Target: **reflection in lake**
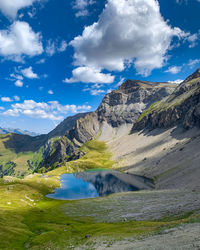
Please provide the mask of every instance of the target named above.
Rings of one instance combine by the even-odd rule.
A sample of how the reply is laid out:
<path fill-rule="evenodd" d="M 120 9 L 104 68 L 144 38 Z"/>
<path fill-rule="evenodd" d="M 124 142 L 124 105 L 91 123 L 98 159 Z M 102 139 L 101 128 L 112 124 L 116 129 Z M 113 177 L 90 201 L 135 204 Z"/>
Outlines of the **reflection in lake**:
<path fill-rule="evenodd" d="M 101 196 L 105 196 L 110 194 L 122 192 L 135 191 L 149 189 L 153 187 L 152 181 L 146 178 L 134 175 L 122 173 L 117 171 L 94 171 L 90 172 L 84 172 L 73 174 L 63 174 L 61 177 L 61 188 L 57 188 L 53 194 L 46 195 L 49 198 L 64 200 L 76 200 L 80 199 L 93 198 Z"/>

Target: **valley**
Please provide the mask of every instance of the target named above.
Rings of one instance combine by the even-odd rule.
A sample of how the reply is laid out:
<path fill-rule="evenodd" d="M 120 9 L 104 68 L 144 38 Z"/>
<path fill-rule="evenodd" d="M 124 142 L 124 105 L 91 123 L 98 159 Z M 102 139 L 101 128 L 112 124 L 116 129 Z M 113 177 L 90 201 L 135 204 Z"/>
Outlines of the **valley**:
<path fill-rule="evenodd" d="M 33 137 L 13 134 L 1 135 L 0 148 L 0 159 L 1 169 L 8 170 L 0 180 L 0 249 L 145 249 L 184 249 L 200 249 L 199 235 L 200 229 L 200 186 L 199 182 L 200 172 L 200 128 L 199 110 L 200 100 L 200 68 L 198 70 L 179 85 L 168 83 L 156 83 L 133 80 L 128 80 L 121 85 L 119 89 L 107 94 L 96 111 L 67 118 L 51 132 L 47 135 Z M 60 177 L 64 174 L 81 172 L 76 175 L 81 176 L 83 171 L 99 169 L 114 170 L 147 178 L 154 184 L 152 189 L 130 192 L 122 192 L 98 198 L 77 200 L 56 200 L 45 197 L 61 186 Z M 16 164 L 13 168 L 7 165 L 8 161 Z"/>

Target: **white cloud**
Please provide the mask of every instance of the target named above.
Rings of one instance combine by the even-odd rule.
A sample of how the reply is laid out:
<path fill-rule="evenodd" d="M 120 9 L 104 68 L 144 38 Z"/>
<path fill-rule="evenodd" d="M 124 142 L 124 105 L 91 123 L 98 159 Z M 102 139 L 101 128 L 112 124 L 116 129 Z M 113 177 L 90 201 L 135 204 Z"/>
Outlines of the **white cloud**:
<path fill-rule="evenodd" d="M 48 40 L 46 48 L 46 54 L 51 57 L 52 56 L 56 53 L 59 52 L 64 52 L 66 50 L 67 46 L 67 42 L 63 40 L 59 45 L 59 42 L 58 41 L 54 41 L 50 39 L 51 40 Z"/>
<path fill-rule="evenodd" d="M 197 34 L 190 35 L 186 37 L 186 39 L 189 43 L 189 48 L 192 48 L 196 46 L 197 44 L 198 46 L 198 42 L 197 42 L 199 39 L 199 34 L 195 33 Z"/>
<path fill-rule="evenodd" d="M 73 3 L 73 8 L 77 10 L 76 17 L 87 16 L 89 15 L 88 8 L 89 5 L 92 5 L 96 2 L 93 0 L 75 0 L 74 5 Z"/>
<path fill-rule="evenodd" d="M 35 79 L 39 78 L 37 74 L 33 72 L 33 70 L 31 66 L 25 69 L 21 70 L 21 74 L 22 73 L 24 77 L 31 79 Z"/>
<path fill-rule="evenodd" d="M 2 97 L 1 100 L 3 102 L 12 102 L 12 99 L 9 97 Z"/>
<path fill-rule="evenodd" d="M 11 75 L 10 73 L 10 77 L 11 77 L 18 80 L 23 80 L 23 76 L 16 74 L 12 73 Z"/>
<path fill-rule="evenodd" d="M 83 92 L 89 91 L 92 96 L 95 96 L 100 95 L 105 93 L 105 91 L 101 89 L 87 88 L 86 88 L 82 90 L 85 91 Z"/>
<path fill-rule="evenodd" d="M 41 64 L 45 63 L 46 59 L 43 58 L 41 59 L 36 62 L 37 64 Z"/>
<path fill-rule="evenodd" d="M 111 93 L 113 90 L 114 89 L 109 89 L 108 88 L 107 93 Z"/>
<path fill-rule="evenodd" d="M 120 77 L 120 81 L 117 83 L 115 87 L 118 87 L 122 85 L 122 84 L 125 80 L 125 78 Z"/>
<path fill-rule="evenodd" d="M 96 96 L 102 94 L 106 93 L 105 92 L 104 90 L 98 89 L 91 89 L 90 93 L 92 94 L 90 95 Z"/>
<path fill-rule="evenodd" d="M 169 83 L 178 84 L 182 83 L 184 80 L 180 79 L 176 79 L 178 80 L 168 81 Z"/>
<path fill-rule="evenodd" d="M 86 66 L 101 69 L 114 70 L 121 71 L 125 69 L 126 65 L 132 63 L 135 67 L 138 73 L 144 75 L 148 75 L 153 69 L 162 67 L 167 58 L 166 55 L 170 47 L 173 37 L 181 38 L 185 37 L 186 34 L 178 28 L 171 28 L 161 15 L 158 1 L 152 0 L 108 0 L 104 10 L 101 14 L 98 21 L 89 26 L 85 27 L 82 35 L 75 37 L 73 41 L 70 44 L 75 48 L 74 60 L 74 64 L 80 67 Z"/>
<path fill-rule="evenodd" d="M 0 30 L 0 55 L 5 57 L 8 59 L 16 60 L 17 61 L 21 60 L 23 55 L 27 55 L 31 57 L 37 55 L 41 54 L 43 51 L 43 49 L 41 41 L 41 37 L 40 33 L 35 33 L 29 25 L 28 23 L 24 22 L 16 21 L 10 26 L 8 30 Z"/>
<path fill-rule="evenodd" d="M 165 72 L 173 74 L 176 74 L 180 72 L 182 68 L 181 66 L 172 66 L 168 68 Z"/>
<path fill-rule="evenodd" d="M 16 95 L 16 96 L 13 97 L 15 101 L 20 101 L 20 97 Z"/>
<path fill-rule="evenodd" d="M 68 79 L 66 78 L 64 81 L 64 82 L 69 83 L 79 82 L 90 83 L 103 83 L 101 84 L 107 83 L 111 83 L 114 81 L 115 77 L 110 74 L 106 74 L 102 73 L 97 69 L 90 67 L 79 67 L 75 69 L 74 69 L 72 73 L 73 74 L 72 78 Z"/>
<path fill-rule="evenodd" d="M 63 40 L 61 43 L 59 48 L 58 49 L 59 52 L 64 52 L 66 50 L 67 46 L 68 46 L 66 41 Z"/>
<path fill-rule="evenodd" d="M 19 87 L 23 87 L 23 82 L 21 80 L 18 80 L 15 82 L 15 86 Z"/>
<path fill-rule="evenodd" d="M 192 59 L 194 60 L 190 59 L 188 65 L 190 68 L 193 68 L 195 65 L 200 63 L 200 59 Z"/>
<path fill-rule="evenodd" d="M 46 47 L 46 52 L 48 56 L 51 56 L 55 54 L 56 50 L 55 43 L 53 41 L 49 40 Z"/>
<path fill-rule="evenodd" d="M 53 95 L 54 93 L 51 89 L 50 91 L 49 89 L 48 94 Z"/>
<path fill-rule="evenodd" d="M 56 101 L 46 102 L 48 103 L 42 102 L 36 102 L 33 100 L 26 100 L 22 103 L 20 103 L 12 104 L 10 109 L 9 109 L 2 113 L 3 115 L 10 116 L 15 116 L 24 115 L 35 118 L 40 118 L 45 119 L 56 120 L 61 121 L 64 117 L 62 116 L 68 114 L 66 113 L 70 113 L 85 112 L 91 110 L 91 106 L 84 105 L 80 106 L 72 105 L 64 105 L 58 104 L 60 103 Z"/>
<path fill-rule="evenodd" d="M 34 2 L 39 1 L 41 0 L 0 0 L 0 11 L 5 15 L 13 19 L 16 18 L 17 14 L 18 11 L 23 8 L 31 6 Z"/>
<path fill-rule="evenodd" d="M 5 108 L 1 106 L 0 105 L 0 110 L 4 110 Z"/>

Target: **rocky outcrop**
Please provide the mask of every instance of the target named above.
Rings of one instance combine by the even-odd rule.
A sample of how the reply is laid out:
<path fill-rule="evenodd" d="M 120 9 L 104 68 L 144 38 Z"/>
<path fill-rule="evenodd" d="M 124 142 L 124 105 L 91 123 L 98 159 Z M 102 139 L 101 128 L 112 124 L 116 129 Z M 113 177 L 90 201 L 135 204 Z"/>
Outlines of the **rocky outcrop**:
<path fill-rule="evenodd" d="M 167 128 L 172 127 L 176 125 L 180 125 L 187 129 L 191 128 L 195 126 L 200 126 L 200 68 L 195 73 L 190 76 L 182 83 L 176 89 L 167 99 L 156 104 L 145 111 L 134 125 L 133 124 L 132 132 L 136 130 L 141 130 L 145 128 L 151 129 L 158 128 Z"/>
<path fill-rule="evenodd" d="M 156 83 L 133 80 L 128 80 L 120 86 L 118 90 L 113 91 L 105 96 L 102 102 L 96 111 L 91 113 L 79 114 L 73 117 L 68 118 L 55 128 L 52 132 L 47 135 L 49 139 L 45 146 L 45 149 L 43 154 L 44 158 L 42 165 L 48 167 L 58 162 L 67 161 L 78 158 L 83 154 L 78 150 L 82 145 L 102 132 L 104 126 L 107 124 L 112 128 L 117 128 L 125 124 L 131 124 L 135 122 L 143 111 L 153 103 L 166 97 L 174 91 L 175 85 L 167 83 Z M 55 141 L 53 136 L 59 136 Z"/>
<path fill-rule="evenodd" d="M 94 137 L 94 135 L 98 134 L 98 133 L 100 129 L 100 124 L 96 112 L 95 112 L 87 114 L 84 118 L 82 118 L 78 119 L 74 128 L 69 131 L 66 136 L 67 136 L 70 141 L 72 142 L 78 147 L 83 144 L 90 140 Z"/>
<path fill-rule="evenodd" d="M 49 133 L 47 135 L 48 139 L 59 136 L 65 136 L 67 132 L 68 131 L 72 129 L 76 124 L 76 121 L 81 118 L 83 118 L 89 113 L 79 113 L 79 114 L 72 116 L 68 117 L 63 121 L 53 130 Z"/>
<path fill-rule="evenodd" d="M 105 96 L 102 102 L 96 112 L 98 116 L 99 123 L 106 122 L 113 127 L 118 127 L 124 124 L 130 124 L 135 122 L 143 111 L 147 108 L 153 103 L 160 100 L 173 92 L 175 87 L 174 85 L 167 83 L 156 83 L 134 80 L 128 80 L 120 86 L 118 90 L 113 91 Z"/>
<path fill-rule="evenodd" d="M 69 130 L 65 130 L 65 136 L 61 136 L 49 139 L 45 145 L 42 151 L 43 155 L 43 160 L 39 167 L 44 166 L 48 168 L 57 163 L 60 163 L 64 161 L 69 161 L 77 159 L 84 155 L 79 149 L 82 145 L 93 138 L 95 134 L 97 134 L 99 130 L 99 124 L 96 113 L 90 113 L 79 115 L 82 118 L 77 119 L 73 128 Z M 58 129 L 56 128 L 54 132 Z M 64 133 L 64 126 L 63 131 Z"/>

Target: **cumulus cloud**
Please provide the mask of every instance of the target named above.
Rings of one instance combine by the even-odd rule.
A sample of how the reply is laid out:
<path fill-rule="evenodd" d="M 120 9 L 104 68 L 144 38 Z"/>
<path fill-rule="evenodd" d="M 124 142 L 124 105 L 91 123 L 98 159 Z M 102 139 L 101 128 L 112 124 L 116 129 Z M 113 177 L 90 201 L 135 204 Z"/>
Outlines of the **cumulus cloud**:
<path fill-rule="evenodd" d="M 176 74 L 180 72 L 182 68 L 181 66 L 172 66 L 168 68 L 165 72 L 173 74 Z"/>
<path fill-rule="evenodd" d="M 35 33 L 29 25 L 28 23 L 19 21 L 16 21 L 10 26 L 8 30 L 0 30 L 0 56 L 4 56 L 8 59 L 16 60 L 17 61 L 21 60 L 22 56 L 25 55 L 32 57 L 33 56 L 41 54 L 43 52 L 43 48 L 41 40 L 41 37 L 40 33 Z"/>
<path fill-rule="evenodd" d="M 184 80 L 180 79 L 176 79 L 178 80 L 168 81 L 169 83 L 178 84 L 182 83 Z"/>
<path fill-rule="evenodd" d="M 21 69 L 21 73 L 22 73 L 24 77 L 31 79 L 35 79 L 39 78 L 37 74 L 33 72 L 33 70 L 31 66 L 29 67 L 22 70 Z"/>
<path fill-rule="evenodd" d="M 64 117 L 62 116 L 68 114 L 66 113 L 70 113 L 85 112 L 91 110 L 91 106 L 84 105 L 80 106 L 72 105 L 62 105 L 58 102 L 56 101 L 46 102 L 48 103 L 42 102 L 36 102 L 33 100 L 26 100 L 22 103 L 16 103 L 11 105 L 11 108 L 2 113 L 3 115 L 10 116 L 14 116 L 24 115 L 35 118 L 40 118 L 45 119 L 56 120 L 61 121 Z"/>
<path fill-rule="evenodd" d="M 0 11 L 5 15 L 13 19 L 16 18 L 17 14 L 18 11 L 23 8 L 31 6 L 34 2 L 39 1 L 41 0 L 0 0 Z"/>
<path fill-rule="evenodd" d="M 19 87 L 23 87 L 23 82 L 21 80 L 17 80 L 16 82 L 15 80 L 15 86 Z"/>
<path fill-rule="evenodd" d="M 48 94 L 53 95 L 54 93 L 51 89 L 50 91 L 49 89 Z"/>
<path fill-rule="evenodd" d="M 66 78 L 64 81 L 64 82 L 69 83 L 79 82 L 90 83 L 111 83 L 114 81 L 115 77 L 110 74 L 105 74 L 100 72 L 99 70 L 92 67 L 79 67 L 75 69 L 74 69 L 72 73 L 72 78 L 68 79 Z"/>
<path fill-rule="evenodd" d="M 200 63 L 200 59 L 191 59 L 186 63 L 182 64 L 182 66 L 172 66 L 168 68 L 165 72 L 167 73 L 176 74 L 180 72 L 181 70 L 183 71 L 187 69 L 189 68 L 187 67 L 193 68 L 197 65 L 195 64 L 199 64 Z"/>
<path fill-rule="evenodd" d="M 9 97 L 1 97 L 1 101 L 4 102 L 12 102 L 12 99 Z"/>
<path fill-rule="evenodd" d="M 13 97 L 15 101 L 20 101 L 20 97 L 16 95 L 16 96 Z"/>
<path fill-rule="evenodd" d="M 89 15 L 88 8 L 89 5 L 92 5 L 96 2 L 93 0 L 76 0 L 73 5 L 73 8 L 77 10 L 76 15 L 75 13 L 76 17 L 87 16 Z"/>
<path fill-rule="evenodd" d="M 161 15 L 158 1 L 152 0 L 108 0 L 104 10 L 101 14 L 98 21 L 84 28 L 82 35 L 75 37 L 73 41 L 70 43 L 74 48 L 74 64 L 80 67 L 86 66 L 101 69 L 106 69 L 112 71 L 123 71 L 127 65 L 134 64 L 135 67 L 138 73 L 146 76 L 150 74 L 153 69 L 162 67 L 167 58 L 166 56 L 167 52 L 171 47 L 171 43 L 174 37 L 180 39 L 186 36 L 186 34 L 178 28 L 171 28 Z"/>
<path fill-rule="evenodd" d="M 23 76 L 13 73 L 11 75 L 10 73 L 10 77 L 12 78 L 13 81 L 13 78 L 19 80 L 23 80 Z"/>

